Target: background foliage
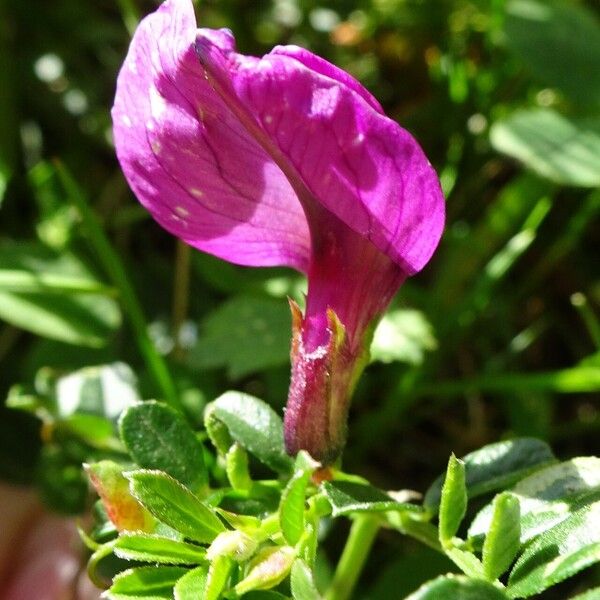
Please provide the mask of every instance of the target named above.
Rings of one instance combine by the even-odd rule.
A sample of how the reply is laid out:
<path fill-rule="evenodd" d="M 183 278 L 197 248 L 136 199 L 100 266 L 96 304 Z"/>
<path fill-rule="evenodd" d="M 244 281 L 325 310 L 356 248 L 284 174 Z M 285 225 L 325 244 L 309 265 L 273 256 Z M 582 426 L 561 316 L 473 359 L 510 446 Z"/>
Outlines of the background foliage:
<path fill-rule="evenodd" d="M 389 113 L 417 137 L 440 175 L 448 203 L 448 225 L 440 249 L 424 273 L 406 283 L 376 336 L 372 360 L 355 394 L 344 467 L 386 490 L 407 487 L 423 492 L 445 467 L 450 450 L 459 456 L 490 442 L 517 435 L 544 438 L 563 459 L 599 451 L 600 325 L 595 315 L 600 301 L 597 216 L 600 210 L 600 31 L 592 2 L 527 0 L 341 0 L 331 4 L 293 0 L 205 0 L 197 9 L 202 26 L 232 28 L 244 53 L 263 53 L 279 42 L 306 46 L 354 74 L 374 93 Z M 291 271 L 241 269 L 183 248 L 153 223 L 130 194 L 113 155 L 109 114 L 116 76 L 137 18 L 155 7 L 149 0 L 32 2 L 0 3 L 0 319 L 1 387 L 11 407 L 31 408 L 34 416 L 6 407 L 0 416 L 0 477 L 23 483 L 36 482 L 48 504 L 63 512 L 79 512 L 90 499 L 79 464 L 110 452 L 111 421 L 137 392 L 143 398 L 180 398 L 189 417 L 200 425 L 204 405 L 231 387 L 264 399 L 280 412 L 287 394 L 289 323 L 286 294 L 301 300 L 304 282 Z M 379 536 L 361 593 L 370 599 L 411 592 L 423 581 L 451 568 L 441 558 L 385 533 Z M 558 599 L 598 581 L 599 573 L 592 570 L 547 594 Z M 117 362 L 131 365 L 70 375 L 77 368 Z M 332 557 L 340 553 L 334 534 L 325 546 Z M 72 399 L 87 407 L 83 418 Z M 139 379 L 139 393 L 127 383 Z"/>

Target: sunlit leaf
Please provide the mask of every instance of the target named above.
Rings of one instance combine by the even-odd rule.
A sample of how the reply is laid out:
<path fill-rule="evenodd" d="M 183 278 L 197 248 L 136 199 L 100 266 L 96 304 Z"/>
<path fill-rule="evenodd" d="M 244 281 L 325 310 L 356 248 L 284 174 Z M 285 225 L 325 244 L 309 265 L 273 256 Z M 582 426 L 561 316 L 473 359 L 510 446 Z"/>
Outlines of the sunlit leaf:
<path fill-rule="evenodd" d="M 560 184 L 585 187 L 594 187 L 600 185 L 600 119 L 595 117 L 582 118 L 568 117 L 550 109 L 527 109 L 513 113 L 505 119 L 494 124 L 490 133 L 492 145 L 499 151 L 519 160 L 538 174 Z"/>

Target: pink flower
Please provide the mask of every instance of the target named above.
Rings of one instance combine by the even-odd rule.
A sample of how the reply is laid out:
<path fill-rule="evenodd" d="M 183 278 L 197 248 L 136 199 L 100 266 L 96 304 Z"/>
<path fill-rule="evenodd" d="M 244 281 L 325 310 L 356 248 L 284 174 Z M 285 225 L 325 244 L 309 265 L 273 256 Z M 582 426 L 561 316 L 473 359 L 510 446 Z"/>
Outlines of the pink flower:
<path fill-rule="evenodd" d="M 304 448 L 325 464 L 334 460 L 344 447 L 349 399 L 354 385 L 365 363 L 372 329 L 405 278 L 423 269 L 438 244 L 444 224 L 444 203 L 437 176 L 415 140 L 395 122 L 385 116 L 378 102 L 350 75 L 306 50 L 293 46 L 278 46 L 262 58 L 237 54 L 230 31 L 197 29 L 191 0 L 169 0 L 139 25 L 119 76 L 113 116 L 116 151 L 126 176 L 137 197 L 163 227 L 196 248 L 241 265 L 262 266 L 287 265 L 308 275 L 308 291 L 305 316 L 293 306 L 292 377 L 285 420 L 286 442 L 290 454 Z"/>

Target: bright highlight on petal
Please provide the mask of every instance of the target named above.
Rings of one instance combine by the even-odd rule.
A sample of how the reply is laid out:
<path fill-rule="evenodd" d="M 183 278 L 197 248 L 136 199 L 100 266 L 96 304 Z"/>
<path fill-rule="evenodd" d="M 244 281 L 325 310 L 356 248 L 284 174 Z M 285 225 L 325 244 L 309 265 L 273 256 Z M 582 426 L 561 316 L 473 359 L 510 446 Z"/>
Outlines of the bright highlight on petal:
<path fill-rule="evenodd" d="M 394 121 L 386 117 L 376 99 L 347 73 L 306 50 L 294 46 L 278 47 L 261 58 L 237 54 L 231 31 L 197 29 L 191 0 L 167 0 L 156 12 L 141 21 L 118 79 L 113 117 L 116 148 L 124 172 L 137 197 L 163 227 L 196 248 L 237 264 L 256 266 L 286 265 L 307 273 L 309 285 L 305 315 L 295 308 L 292 377 L 286 417 L 286 442 L 290 453 L 305 449 L 322 462 L 332 462 L 343 448 L 348 404 L 352 389 L 365 363 L 372 329 L 405 278 L 424 268 L 438 244 L 444 224 L 444 203 L 437 177 L 416 141 Z"/>

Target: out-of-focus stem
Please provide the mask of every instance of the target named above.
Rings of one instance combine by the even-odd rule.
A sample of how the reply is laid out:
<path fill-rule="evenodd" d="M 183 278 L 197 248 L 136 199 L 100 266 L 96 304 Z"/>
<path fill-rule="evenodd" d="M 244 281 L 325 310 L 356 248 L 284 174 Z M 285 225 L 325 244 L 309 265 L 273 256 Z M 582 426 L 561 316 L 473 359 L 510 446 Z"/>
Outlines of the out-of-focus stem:
<path fill-rule="evenodd" d="M 176 359 L 181 359 L 183 354 L 183 349 L 181 345 L 181 331 L 187 317 L 189 304 L 190 270 L 191 248 L 181 240 L 177 240 L 176 245 L 175 271 L 174 278 L 172 323 L 173 327 L 174 343 L 173 357 Z"/>

